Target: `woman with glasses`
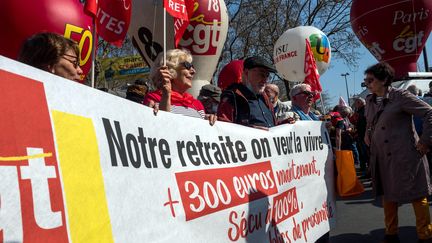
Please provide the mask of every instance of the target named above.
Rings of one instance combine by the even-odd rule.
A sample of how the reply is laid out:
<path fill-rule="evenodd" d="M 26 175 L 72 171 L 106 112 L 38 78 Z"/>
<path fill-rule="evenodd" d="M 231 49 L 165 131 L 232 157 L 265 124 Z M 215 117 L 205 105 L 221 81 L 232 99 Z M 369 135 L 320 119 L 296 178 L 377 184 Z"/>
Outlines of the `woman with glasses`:
<path fill-rule="evenodd" d="M 166 52 L 166 66 L 163 66 L 163 53 L 160 53 L 156 59 L 150 73 L 150 77 L 158 89 L 146 95 L 143 103 L 148 106 L 154 107 L 157 112 L 158 109 L 178 114 L 210 120 L 210 124 L 214 124 L 216 117 L 213 115 L 206 115 L 202 103 L 187 92 L 188 89 L 192 87 L 192 82 L 194 75 L 196 72 L 192 63 L 192 56 L 189 51 L 182 49 L 173 49 Z"/>
<path fill-rule="evenodd" d="M 384 213 L 385 229 L 384 242 L 399 242 L 398 233 L 398 206 L 402 203 L 412 203 L 416 218 L 416 229 L 419 242 L 432 242 L 432 227 L 430 223 L 429 206 L 426 198 L 432 193 L 432 186 L 430 182 L 428 163 L 425 155 L 429 150 L 432 143 L 432 108 L 427 104 L 406 90 L 392 88 L 391 84 L 394 78 L 394 70 L 389 64 L 382 62 L 365 69 L 365 84 L 372 94 L 367 95 L 365 113 L 367 124 L 367 131 L 365 137 L 365 143 L 370 146 L 370 166 L 374 192 L 376 196 L 382 196 Z M 420 138 L 416 132 L 413 123 L 413 116 L 423 118 L 423 132 Z"/>
<path fill-rule="evenodd" d="M 79 64 L 79 54 L 80 56 L 78 45 L 75 41 L 68 39 L 56 33 L 45 32 L 33 35 L 24 42 L 21 48 L 18 60 L 24 63 L 43 70 L 73 81 L 80 82 L 82 81 L 81 75 L 83 75 L 83 72 Z"/>

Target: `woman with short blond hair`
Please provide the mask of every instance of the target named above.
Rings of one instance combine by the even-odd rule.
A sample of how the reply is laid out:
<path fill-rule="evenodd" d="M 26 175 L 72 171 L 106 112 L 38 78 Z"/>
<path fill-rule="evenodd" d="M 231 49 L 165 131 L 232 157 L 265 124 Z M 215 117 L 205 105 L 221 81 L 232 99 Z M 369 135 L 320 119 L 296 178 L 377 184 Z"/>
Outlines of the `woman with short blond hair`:
<path fill-rule="evenodd" d="M 189 51 L 182 49 L 173 49 L 166 52 L 166 66 L 163 65 L 163 53 L 160 53 L 156 59 L 150 73 L 150 77 L 154 83 L 158 90 L 147 94 L 144 99 L 144 104 L 162 110 L 170 112 L 198 118 L 209 119 L 211 124 L 213 124 L 216 118 L 210 115 L 206 115 L 202 103 L 187 92 L 188 89 L 192 87 L 192 81 L 196 71 L 192 63 L 192 56 Z"/>

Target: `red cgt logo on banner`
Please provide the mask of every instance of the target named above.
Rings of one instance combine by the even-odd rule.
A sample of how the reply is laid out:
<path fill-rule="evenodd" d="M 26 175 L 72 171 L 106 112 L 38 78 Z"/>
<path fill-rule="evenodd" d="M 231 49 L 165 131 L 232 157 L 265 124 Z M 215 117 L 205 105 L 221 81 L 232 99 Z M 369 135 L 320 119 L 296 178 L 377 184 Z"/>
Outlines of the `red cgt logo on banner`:
<path fill-rule="evenodd" d="M 0 176 L 1 180 L 0 185 L 0 242 L 69 242 L 66 226 L 66 217 L 61 184 L 50 116 L 43 84 L 30 79 L 0 70 L 0 88 L 2 92 L 2 102 L 0 102 L 0 109 L 5 118 L 0 124 Z M 22 94 L 26 97 L 25 101 L 20 98 Z"/>
<path fill-rule="evenodd" d="M 106 41 L 116 46 L 121 47 L 129 27 L 131 15 L 131 0 L 87 0 L 85 6 L 85 12 L 90 15 L 96 18 L 96 30 L 98 34 Z"/>

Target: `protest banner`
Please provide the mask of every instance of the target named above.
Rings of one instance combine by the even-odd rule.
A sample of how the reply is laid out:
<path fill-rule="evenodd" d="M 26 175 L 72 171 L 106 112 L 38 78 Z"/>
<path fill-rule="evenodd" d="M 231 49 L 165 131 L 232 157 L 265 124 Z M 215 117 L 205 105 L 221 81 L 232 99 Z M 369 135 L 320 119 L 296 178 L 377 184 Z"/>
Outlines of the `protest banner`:
<path fill-rule="evenodd" d="M 332 158 L 328 133 L 321 122 L 305 121 L 275 127 L 267 131 L 221 122 L 211 126 L 204 120 L 160 111 L 155 117 L 152 109 L 53 75 L 0 56 L 0 110 L 3 118 L 0 124 L 0 199 L 0 242 L 240 242 L 313 242 L 329 230 L 330 223 L 335 217 L 335 208 Z"/>

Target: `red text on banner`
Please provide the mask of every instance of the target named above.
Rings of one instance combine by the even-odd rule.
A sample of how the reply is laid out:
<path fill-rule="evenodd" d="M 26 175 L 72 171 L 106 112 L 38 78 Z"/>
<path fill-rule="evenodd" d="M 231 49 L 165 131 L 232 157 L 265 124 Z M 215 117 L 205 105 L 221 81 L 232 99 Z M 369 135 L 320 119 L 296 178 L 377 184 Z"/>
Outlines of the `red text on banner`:
<path fill-rule="evenodd" d="M 231 168 L 203 170 L 176 173 L 176 177 L 187 221 L 228 208 L 250 202 L 277 193 L 277 188 L 276 183 L 271 165 L 269 161 L 265 162 Z"/>

